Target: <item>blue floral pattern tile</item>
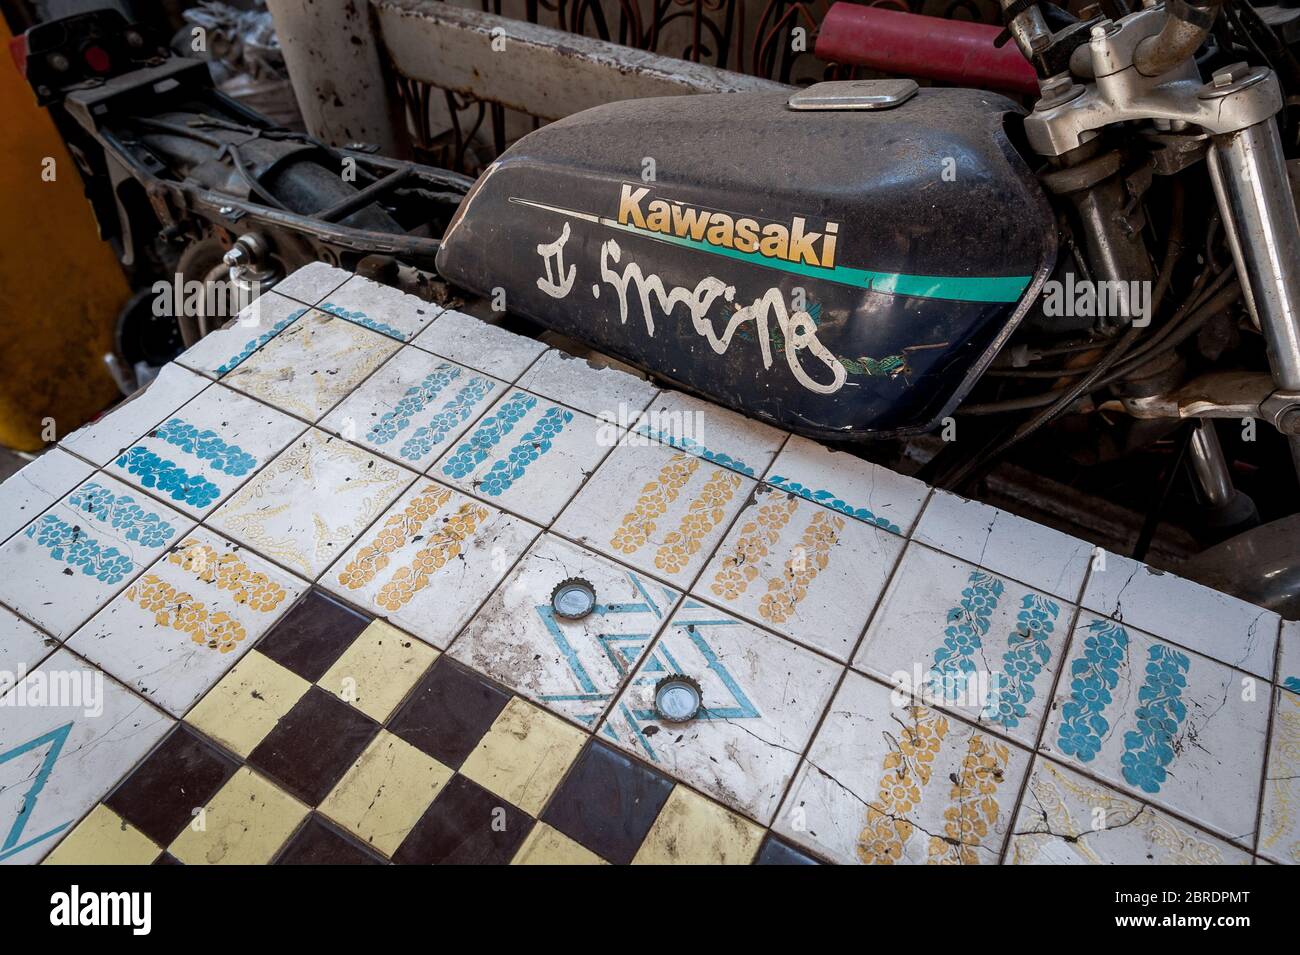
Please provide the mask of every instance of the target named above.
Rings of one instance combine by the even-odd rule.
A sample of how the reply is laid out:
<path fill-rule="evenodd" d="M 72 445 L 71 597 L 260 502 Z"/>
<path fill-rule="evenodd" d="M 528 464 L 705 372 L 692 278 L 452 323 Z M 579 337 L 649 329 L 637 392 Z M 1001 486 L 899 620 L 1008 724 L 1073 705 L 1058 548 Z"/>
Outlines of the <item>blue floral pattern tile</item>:
<path fill-rule="evenodd" d="M 329 294 L 316 306 L 321 310 L 390 337 L 400 342 L 409 342 L 433 322 L 442 311 L 441 307 L 394 288 L 381 285 L 359 277 L 353 277 Z"/>
<path fill-rule="evenodd" d="M 205 375 L 218 378 L 232 371 L 309 311 L 303 304 L 282 295 L 277 291 L 268 291 L 243 309 L 229 324 L 206 335 L 175 359 L 177 363 Z"/>

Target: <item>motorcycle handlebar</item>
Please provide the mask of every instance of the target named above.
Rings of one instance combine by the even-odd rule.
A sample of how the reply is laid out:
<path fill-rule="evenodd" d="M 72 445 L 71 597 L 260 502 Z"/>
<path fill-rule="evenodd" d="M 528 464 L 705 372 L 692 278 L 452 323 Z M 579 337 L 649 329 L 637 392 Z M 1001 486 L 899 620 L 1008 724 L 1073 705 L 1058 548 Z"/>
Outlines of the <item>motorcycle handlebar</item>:
<path fill-rule="evenodd" d="M 1139 73 L 1149 77 L 1159 76 L 1173 69 L 1193 55 L 1206 39 L 1225 0 L 1203 0 L 1199 2 L 1184 0 L 1166 0 L 1164 25 L 1159 33 L 1143 40 L 1134 51 L 1134 64 Z"/>

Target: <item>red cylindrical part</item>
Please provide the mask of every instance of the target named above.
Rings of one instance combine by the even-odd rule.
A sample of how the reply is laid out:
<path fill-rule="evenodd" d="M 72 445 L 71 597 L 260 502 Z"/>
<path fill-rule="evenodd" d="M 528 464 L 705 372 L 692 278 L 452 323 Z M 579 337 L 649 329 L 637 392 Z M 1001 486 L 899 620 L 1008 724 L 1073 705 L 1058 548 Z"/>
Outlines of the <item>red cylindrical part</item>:
<path fill-rule="evenodd" d="M 1013 41 L 996 48 L 993 41 L 1001 32 L 998 26 L 926 16 L 845 2 L 833 3 L 820 27 L 814 52 L 819 58 L 843 64 L 864 66 L 885 73 L 939 80 L 965 86 L 1036 94 L 1039 90 L 1037 74 Z"/>

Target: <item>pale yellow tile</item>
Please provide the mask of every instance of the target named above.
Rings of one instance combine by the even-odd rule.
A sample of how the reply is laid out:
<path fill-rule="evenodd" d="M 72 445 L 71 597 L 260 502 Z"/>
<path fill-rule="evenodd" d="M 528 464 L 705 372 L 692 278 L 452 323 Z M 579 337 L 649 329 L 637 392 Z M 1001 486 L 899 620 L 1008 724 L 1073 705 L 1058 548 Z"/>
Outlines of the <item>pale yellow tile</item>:
<path fill-rule="evenodd" d="M 206 806 L 204 811 L 173 841 L 168 850 L 184 864 L 266 864 L 270 861 L 308 813 L 307 807 L 245 766 L 236 772 Z"/>
<path fill-rule="evenodd" d="M 44 860 L 45 865 L 149 865 L 161 854 L 161 848 L 103 804 L 99 804 L 56 847 Z"/>
<path fill-rule="evenodd" d="M 759 848 L 763 833 L 760 827 L 717 803 L 678 784 L 671 794 L 633 860 L 633 864 L 749 864 Z"/>
<path fill-rule="evenodd" d="M 187 722 L 242 756 L 247 757 L 283 716 L 287 714 L 310 687 L 310 683 L 254 649 L 243 657 L 229 673 L 199 701 L 186 717 Z"/>
<path fill-rule="evenodd" d="M 367 627 L 318 682 L 318 686 L 350 703 L 377 721 L 384 722 L 439 654 L 433 647 L 377 619 Z"/>
<path fill-rule="evenodd" d="M 597 855 L 557 830 L 538 821 L 512 860 L 512 865 L 604 865 L 608 863 Z"/>
<path fill-rule="evenodd" d="M 321 804 L 320 811 L 387 855 L 391 855 L 399 846 L 441 789 L 453 776 L 452 770 L 389 732 L 381 731 Z"/>
<path fill-rule="evenodd" d="M 536 817 L 579 752 L 587 736 L 582 731 L 519 697 L 515 697 L 507 704 L 460 769 L 463 774 L 498 796 Z"/>

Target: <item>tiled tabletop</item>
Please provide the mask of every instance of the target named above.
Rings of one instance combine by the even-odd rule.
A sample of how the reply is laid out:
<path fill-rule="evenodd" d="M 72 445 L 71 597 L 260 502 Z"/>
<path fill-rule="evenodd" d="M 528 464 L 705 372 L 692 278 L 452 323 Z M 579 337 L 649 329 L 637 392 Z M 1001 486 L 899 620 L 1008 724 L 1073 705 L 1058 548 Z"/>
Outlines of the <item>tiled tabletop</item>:
<path fill-rule="evenodd" d="M 321 264 L 302 269 L 178 359 L 142 394 L 75 434 L 0 486 L 0 860 L 13 863 L 1045 863 L 1300 863 L 1300 625 L 991 507 L 930 489 L 918 481 Z M 699 680 L 704 707 L 688 724 L 663 723 L 653 710 L 653 687 L 672 672 Z M 579 621 L 552 613 L 551 590 L 572 576 L 594 585 L 596 610 Z"/>

